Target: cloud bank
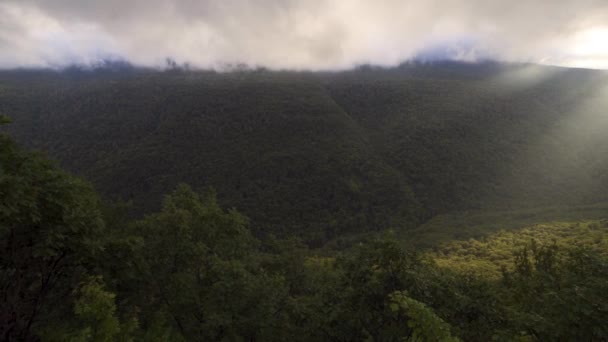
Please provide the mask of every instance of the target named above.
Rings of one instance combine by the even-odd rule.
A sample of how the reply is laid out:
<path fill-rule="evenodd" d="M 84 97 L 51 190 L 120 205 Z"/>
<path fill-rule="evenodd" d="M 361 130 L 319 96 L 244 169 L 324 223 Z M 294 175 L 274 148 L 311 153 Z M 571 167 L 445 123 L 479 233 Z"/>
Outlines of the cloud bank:
<path fill-rule="evenodd" d="M 608 0 L 511 0 L 287 0 L 4 0 L 0 0 L 0 64 L 1 68 L 60 66 L 71 64 L 89 64 L 104 59 L 123 59 L 137 65 L 162 66 L 167 58 L 201 68 L 216 68 L 228 64 L 242 63 L 276 69 L 340 69 L 362 64 L 393 65 L 412 58 L 442 58 L 470 61 L 488 58 L 500 60 L 599 68 L 608 68 Z"/>

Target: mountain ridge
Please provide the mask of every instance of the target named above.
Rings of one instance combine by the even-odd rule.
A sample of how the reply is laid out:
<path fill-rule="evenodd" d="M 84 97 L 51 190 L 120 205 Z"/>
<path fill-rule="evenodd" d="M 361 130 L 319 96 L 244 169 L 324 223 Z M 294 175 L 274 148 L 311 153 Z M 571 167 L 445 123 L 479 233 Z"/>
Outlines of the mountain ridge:
<path fill-rule="evenodd" d="M 252 71 L 221 73 L 197 71 L 139 71 L 135 73 L 67 73 L 0 71 L 0 110 L 14 119 L 8 130 L 21 144 L 46 151 L 69 170 L 90 179 L 105 196 L 133 200 L 135 211 L 141 214 L 158 208 L 163 194 L 180 182 L 188 182 L 196 189 L 215 186 L 222 205 L 234 207 L 248 215 L 259 232 L 302 234 L 315 241 L 325 241 L 343 233 L 415 226 L 434 215 L 455 210 L 596 202 L 606 199 L 608 164 L 602 156 L 608 149 L 608 142 L 600 133 L 608 127 L 601 92 L 608 80 L 603 72 L 525 65 L 436 63 L 387 69 L 367 68 L 332 73 Z"/>

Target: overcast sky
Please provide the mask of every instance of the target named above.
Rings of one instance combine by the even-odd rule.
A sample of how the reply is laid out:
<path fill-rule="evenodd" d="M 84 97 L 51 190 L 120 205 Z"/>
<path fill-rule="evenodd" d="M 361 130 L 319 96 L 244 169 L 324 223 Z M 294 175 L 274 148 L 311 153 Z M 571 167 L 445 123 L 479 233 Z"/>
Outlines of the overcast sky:
<path fill-rule="evenodd" d="M 359 64 L 393 65 L 412 58 L 446 58 L 469 61 L 489 58 L 510 61 L 520 61 L 581 67 L 608 68 L 608 0 L 317 0 L 0 0 L 0 68 L 58 66 L 76 63 L 94 63 L 101 59 L 120 58 L 139 65 L 162 66 L 167 56 L 178 62 L 206 68 L 238 63 L 273 68 L 322 69 L 347 68 Z"/>

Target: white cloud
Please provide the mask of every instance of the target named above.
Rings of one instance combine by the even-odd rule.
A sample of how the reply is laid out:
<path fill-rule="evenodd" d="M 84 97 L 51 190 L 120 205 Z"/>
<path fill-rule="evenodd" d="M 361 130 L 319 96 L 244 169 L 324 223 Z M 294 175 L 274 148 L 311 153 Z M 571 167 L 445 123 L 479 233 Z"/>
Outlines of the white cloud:
<path fill-rule="evenodd" d="M 0 67 L 62 65 L 76 62 L 88 63 L 107 56 L 120 56 L 136 64 L 161 65 L 167 57 L 201 67 L 212 67 L 227 63 L 244 63 L 275 68 L 295 68 L 318 69 L 344 68 L 361 63 L 390 65 L 398 63 L 439 45 L 453 58 L 469 61 L 488 56 L 511 61 L 525 61 L 589 67 L 608 67 L 608 59 L 604 41 L 608 40 L 608 2 L 604 0 L 523 0 L 503 1 L 481 0 L 266 0 L 103 0 L 4 0 L 0 5 Z"/>

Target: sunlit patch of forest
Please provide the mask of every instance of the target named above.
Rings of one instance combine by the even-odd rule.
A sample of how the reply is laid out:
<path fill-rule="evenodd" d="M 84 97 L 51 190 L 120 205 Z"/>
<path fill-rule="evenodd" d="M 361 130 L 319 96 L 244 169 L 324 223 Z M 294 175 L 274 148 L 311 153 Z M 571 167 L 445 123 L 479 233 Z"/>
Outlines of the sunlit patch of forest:
<path fill-rule="evenodd" d="M 466 240 L 446 242 L 435 248 L 431 255 L 440 267 L 465 273 L 477 273 L 490 278 L 499 279 L 503 271 L 508 270 L 512 272 L 517 253 L 524 249 L 540 245 L 554 247 L 558 249 L 581 248 L 593 250 L 604 256 L 608 256 L 608 220 L 601 220 L 570 222 L 547 222 L 512 230 L 503 230 L 477 239 L 473 238 Z"/>

